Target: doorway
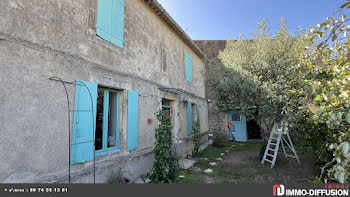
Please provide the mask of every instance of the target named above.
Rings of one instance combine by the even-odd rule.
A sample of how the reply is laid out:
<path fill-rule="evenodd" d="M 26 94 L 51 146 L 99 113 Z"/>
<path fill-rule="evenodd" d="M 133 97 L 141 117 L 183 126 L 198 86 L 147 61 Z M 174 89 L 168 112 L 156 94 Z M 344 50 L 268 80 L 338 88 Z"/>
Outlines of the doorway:
<path fill-rule="evenodd" d="M 247 121 L 247 126 L 248 140 L 259 140 L 263 139 L 261 137 L 261 130 L 259 126 L 254 119 L 250 119 L 252 120 Z"/>

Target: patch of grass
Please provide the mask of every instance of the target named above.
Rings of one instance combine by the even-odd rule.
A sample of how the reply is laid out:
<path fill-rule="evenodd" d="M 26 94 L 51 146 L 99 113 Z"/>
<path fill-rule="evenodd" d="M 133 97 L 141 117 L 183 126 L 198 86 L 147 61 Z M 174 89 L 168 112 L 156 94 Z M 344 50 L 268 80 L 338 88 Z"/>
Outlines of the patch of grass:
<path fill-rule="evenodd" d="M 223 157 L 219 154 L 222 153 L 227 153 L 224 151 L 228 148 L 226 147 L 227 146 L 218 148 L 211 146 L 208 147 L 208 148 L 203 151 L 199 153 L 199 157 L 204 158 L 214 159 L 219 157 Z"/>
<path fill-rule="evenodd" d="M 310 178 L 312 179 L 308 181 L 311 183 L 316 184 L 322 184 L 323 183 L 321 179 L 321 178 L 314 176 Z"/>
<path fill-rule="evenodd" d="M 243 150 L 260 150 L 261 148 L 264 144 L 265 143 L 257 143 L 241 142 L 233 142 L 232 141 L 231 146 L 233 149 L 234 150 L 238 151 Z"/>
<path fill-rule="evenodd" d="M 214 169 L 213 175 L 212 173 L 211 176 L 215 179 L 215 183 L 220 183 L 224 184 L 231 183 L 237 183 L 241 182 L 239 181 L 242 177 L 242 174 L 240 173 L 234 172 L 222 165 L 219 166 Z"/>
<path fill-rule="evenodd" d="M 264 181 L 270 182 L 273 181 L 280 182 L 284 179 L 279 176 L 287 170 L 291 168 L 289 159 L 285 159 L 283 152 L 279 153 L 275 168 L 270 170 L 270 164 L 261 165 L 261 161 L 258 157 L 259 151 L 264 144 L 265 143 L 233 142 L 229 142 L 224 145 L 225 146 L 219 147 L 210 146 L 206 149 L 198 154 L 198 160 L 194 165 L 202 170 L 201 172 L 196 172 L 190 169 L 179 171 L 176 179 L 176 183 L 189 183 L 193 184 L 208 183 L 238 184 L 260 183 Z M 246 153 L 245 150 L 250 156 L 245 158 L 245 162 L 240 165 L 240 161 L 233 165 L 229 162 L 232 158 L 232 154 L 241 155 Z M 202 172 L 208 168 L 213 169 L 212 173 L 207 174 Z M 211 166 L 209 163 L 213 161 L 217 162 L 217 166 Z M 224 161 L 217 161 L 216 158 L 223 158 Z M 185 178 L 178 178 L 179 174 L 185 176 Z M 266 177 L 274 176 L 271 180 Z M 244 151 L 240 153 L 234 153 L 237 151 Z M 208 160 L 200 159 L 202 158 L 208 158 Z M 317 182 L 319 180 L 315 179 L 313 181 Z M 225 155 L 220 155 L 221 153 L 225 153 Z M 252 154 L 256 151 L 256 155 Z M 226 152 L 227 149 L 230 152 Z"/>
<path fill-rule="evenodd" d="M 197 161 L 194 165 L 196 167 L 198 167 L 202 169 L 203 170 L 213 167 L 209 164 L 209 161 L 201 160 Z"/>
<path fill-rule="evenodd" d="M 204 183 L 203 180 L 203 175 L 200 173 L 194 172 L 190 170 L 182 170 L 177 173 L 176 182 L 177 183 L 182 183 L 199 184 Z M 182 175 L 186 177 L 185 178 L 181 178 L 178 176 Z"/>

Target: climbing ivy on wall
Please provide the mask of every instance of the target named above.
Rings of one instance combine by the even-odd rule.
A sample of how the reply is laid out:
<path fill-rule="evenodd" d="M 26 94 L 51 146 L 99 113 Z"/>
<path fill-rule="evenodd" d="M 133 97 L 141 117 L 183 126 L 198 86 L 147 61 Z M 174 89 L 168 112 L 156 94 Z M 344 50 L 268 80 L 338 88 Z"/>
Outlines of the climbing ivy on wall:
<path fill-rule="evenodd" d="M 171 129 L 172 131 L 171 117 L 166 115 L 161 110 L 156 113 L 157 120 L 159 121 L 159 125 L 155 130 L 155 139 L 156 139 L 154 151 L 154 155 L 155 161 L 153 167 L 153 171 L 150 177 L 152 183 L 170 183 L 174 182 L 177 168 L 177 164 L 175 155 L 173 154 L 171 149 L 172 145 L 172 136 Z"/>
<path fill-rule="evenodd" d="M 193 124 L 192 129 L 193 127 L 193 134 L 194 134 L 192 138 L 193 144 L 193 156 L 197 156 L 199 152 L 200 144 L 200 130 L 199 123 L 196 121 L 194 121 Z"/>

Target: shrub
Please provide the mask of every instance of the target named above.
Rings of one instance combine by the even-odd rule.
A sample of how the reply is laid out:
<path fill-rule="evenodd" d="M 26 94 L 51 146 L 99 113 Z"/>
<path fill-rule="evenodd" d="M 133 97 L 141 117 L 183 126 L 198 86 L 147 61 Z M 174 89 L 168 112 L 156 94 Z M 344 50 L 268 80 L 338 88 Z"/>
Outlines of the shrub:
<path fill-rule="evenodd" d="M 222 131 L 214 133 L 213 138 L 213 144 L 211 144 L 215 147 L 223 147 L 227 144 L 228 140 L 228 138 L 224 131 L 220 130 Z"/>
<path fill-rule="evenodd" d="M 199 152 L 200 144 L 200 130 L 199 123 L 195 121 L 193 124 L 193 132 L 194 134 L 192 138 L 193 144 L 193 156 L 197 156 Z"/>

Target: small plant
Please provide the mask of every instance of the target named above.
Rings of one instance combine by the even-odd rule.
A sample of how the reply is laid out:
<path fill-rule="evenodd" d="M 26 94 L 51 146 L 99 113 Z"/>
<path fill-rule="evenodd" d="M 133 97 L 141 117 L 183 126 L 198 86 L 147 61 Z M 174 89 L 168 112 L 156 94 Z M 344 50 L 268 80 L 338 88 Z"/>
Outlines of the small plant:
<path fill-rule="evenodd" d="M 172 137 L 171 128 L 172 130 L 171 117 L 165 115 L 162 111 L 158 111 L 156 114 L 157 119 L 160 123 L 155 130 L 155 139 L 156 139 L 154 151 L 155 155 L 155 161 L 153 167 L 153 172 L 150 177 L 152 183 L 170 183 L 174 182 L 176 174 L 177 166 L 177 158 L 173 155 L 171 150 L 172 144 Z"/>
<path fill-rule="evenodd" d="M 312 177 L 310 181 L 310 183 L 318 184 L 322 184 L 323 183 L 320 177 Z"/>
<path fill-rule="evenodd" d="M 193 155 L 194 157 L 198 155 L 200 146 L 200 130 L 199 123 L 195 121 L 193 124 L 193 132 L 194 134 L 192 138 L 193 144 Z"/>
<path fill-rule="evenodd" d="M 225 136 L 225 131 L 222 131 L 214 133 L 213 138 L 213 144 L 211 144 L 215 147 L 223 147 L 227 144 L 228 140 L 228 138 L 226 134 Z"/>
<path fill-rule="evenodd" d="M 125 184 L 127 182 L 124 178 L 123 176 L 122 178 L 122 172 L 120 169 L 116 172 L 118 173 L 116 173 L 108 179 L 108 183 L 111 184 Z"/>

